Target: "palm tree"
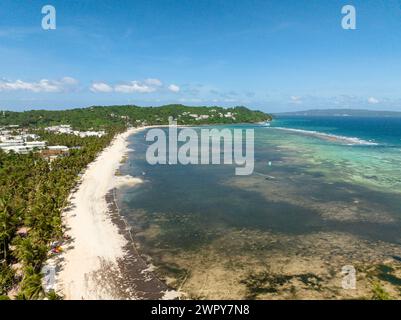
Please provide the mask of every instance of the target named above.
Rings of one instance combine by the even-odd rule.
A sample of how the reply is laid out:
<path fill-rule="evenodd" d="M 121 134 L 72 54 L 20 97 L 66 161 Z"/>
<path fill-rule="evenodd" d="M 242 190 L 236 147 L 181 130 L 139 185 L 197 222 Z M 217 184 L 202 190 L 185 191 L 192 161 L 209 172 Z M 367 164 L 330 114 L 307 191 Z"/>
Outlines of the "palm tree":
<path fill-rule="evenodd" d="M 2 247 L 4 261 L 8 261 L 8 254 L 7 256 L 9 244 L 14 234 L 16 226 L 15 223 L 15 218 L 12 214 L 12 208 L 8 205 L 8 201 L 4 198 L 0 198 L 0 235 L 1 249 Z"/>

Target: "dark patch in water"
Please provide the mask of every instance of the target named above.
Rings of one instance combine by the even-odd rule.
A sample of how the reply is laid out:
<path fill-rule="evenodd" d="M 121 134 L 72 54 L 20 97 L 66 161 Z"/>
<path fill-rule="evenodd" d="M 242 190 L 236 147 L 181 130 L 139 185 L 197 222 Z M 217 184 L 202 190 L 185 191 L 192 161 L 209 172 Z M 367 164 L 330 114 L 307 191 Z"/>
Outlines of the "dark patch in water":
<path fill-rule="evenodd" d="M 275 148 L 260 148 L 256 150 L 256 157 L 261 162 L 255 164 L 263 173 L 270 174 L 273 169 L 275 175 L 280 176 L 274 180 L 264 180 L 266 184 L 277 183 L 289 183 L 297 188 L 299 196 L 321 203 L 335 201 L 352 204 L 355 197 L 365 204 L 373 203 L 379 210 L 391 214 L 398 223 L 384 223 L 364 221 L 335 221 L 322 219 L 318 211 L 288 202 L 270 200 L 269 196 L 253 190 L 247 190 L 225 184 L 226 179 L 234 176 L 234 166 L 170 166 L 150 165 L 145 161 L 146 146 L 142 134 L 132 137 L 135 151 L 134 159 L 129 159 L 122 169 L 123 174 L 145 173 L 143 178 L 149 182 L 126 191 L 123 200 L 123 212 L 130 223 L 138 231 L 145 230 L 154 225 L 159 226 L 160 233 L 143 245 L 156 248 L 183 249 L 193 250 L 212 242 L 228 229 L 243 228 L 294 235 L 308 234 L 321 231 L 340 231 L 372 240 L 380 240 L 400 244 L 399 221 L 400 217 L 399 210 L 401 203 L 393 194 L 383 193 L 347 183 L 327 184 L 322 173 L 308 173 L 303 165 L 267 166 L 267 160 L 281 161 L 284 155 Z M 237 181 L 251 179 L 251 177 L 236 177 Z M 144 242 L 146 236 L 139 239 Z"/>
<path fill-rule="evenodd" d="M 275 274 L 268 272 L 260 272 L 262 273 L 250 274 L 244 279 L 239 282 L 247 287 L 248 293 L 246 299 L 256 299 L 259 295 L 269 293 L 278 293 L 284 289 L 283 287 L 288 284 L 293 280 L 297 280 L 301 281 L 304 285 L 315 290 L 321 290 L 321 284 L 322 278 L 312 273 L 308 273 L 291 275 Z M 291 287 L 288 289 L 291 290 Z"/>
<path fill-rule="evenodd" d="M 390 283 L 397 286 L 401 286 L 401 278 L 399 278 L 392 274 L 394 272 L 394 268 L 391 267 L 386 265 L 379 265 L 378 270 L 378 278 L 382 280 Z"/>
<path fill-rule="evenodd" d="M 397 256 L 392 256 L 393 259 L 399 262 L 401 262 L 401 257 Z"/>

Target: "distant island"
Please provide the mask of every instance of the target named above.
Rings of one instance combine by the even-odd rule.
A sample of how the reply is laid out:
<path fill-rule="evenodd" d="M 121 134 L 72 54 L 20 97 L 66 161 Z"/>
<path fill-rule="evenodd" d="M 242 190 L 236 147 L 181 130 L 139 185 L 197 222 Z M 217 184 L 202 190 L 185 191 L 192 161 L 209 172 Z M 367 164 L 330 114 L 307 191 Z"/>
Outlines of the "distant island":
<path fill-rule="evenodd" d="M 359 117 L 401 117 L 401 112 L 391 111 L 370 110 L 358 109 L 313 109 L 309 110 L 291 112 L 275 113 L 274 116 L 329 116 L 346 117 L 350 116 Z"/>

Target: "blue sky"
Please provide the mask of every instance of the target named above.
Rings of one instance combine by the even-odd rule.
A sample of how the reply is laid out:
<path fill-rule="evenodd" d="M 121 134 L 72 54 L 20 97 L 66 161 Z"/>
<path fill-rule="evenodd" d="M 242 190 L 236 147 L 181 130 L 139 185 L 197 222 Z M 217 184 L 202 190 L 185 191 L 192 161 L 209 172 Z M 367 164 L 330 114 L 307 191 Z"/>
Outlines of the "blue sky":
<path fill-rule="evenodd" d="M 157 105 L 168 103 L 180 103 L 192 105 L 220 105 L 225 106 L 244 105 L 272 112 L 318 108 L 363 108 L 401 111 L 401 0 L 371 1 L 277 0 L 273 1 L 239 0 L 152 0 L 147 1 L 103 0 L 65 0 L 61 1 L 13 0 L 2 0 L 0 6 L 0 109 L 21 110 L 36 108 L 56 109 L 94 105 L 126 104 Z M 343 30 L 341 26 L 341 7 L 349 3 L 356 7 L 357 30 Z M 41 27 L 42 6 L 50 4 L 56 8 L 57 29 L 44 31 Z"/>

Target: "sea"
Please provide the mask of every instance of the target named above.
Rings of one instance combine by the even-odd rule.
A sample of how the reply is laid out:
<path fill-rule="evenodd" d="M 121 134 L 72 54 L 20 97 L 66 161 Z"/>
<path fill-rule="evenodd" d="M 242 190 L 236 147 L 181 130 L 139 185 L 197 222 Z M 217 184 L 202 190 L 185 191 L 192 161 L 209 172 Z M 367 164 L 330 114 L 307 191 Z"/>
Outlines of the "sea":
<path fill-rule="evenodd" d="M 372 298 L 372 283 L 379 281 L 395 297 L 401 297 L 401 117 L 333 117 L 277 116 L 271 123 L 216 126 L 211 128 L 254 129 L 255 168 L 249 176 L 235 176 L 234 165 L 151 165 L 146 160 L 145 154 L 150 143 L 145 140 L 146 130 L 129 137 L 130 149 L 127 160 L 119 170 L 123 174 L 141 178 L 142 184 L 121 188 L 116 192 L 121 214 L 130 226 L 134 237 L 133 244 L 158 277 L 171 287 L 182 292 L 184 298 L 219 299 L 245 299 Z M 344 287 L 345 270 L 353 270 L 358 283 L 352 291 Z"/>

